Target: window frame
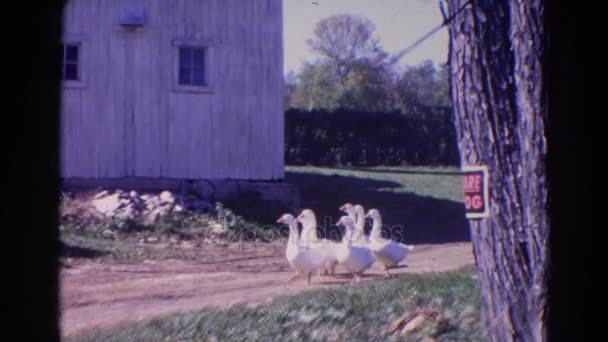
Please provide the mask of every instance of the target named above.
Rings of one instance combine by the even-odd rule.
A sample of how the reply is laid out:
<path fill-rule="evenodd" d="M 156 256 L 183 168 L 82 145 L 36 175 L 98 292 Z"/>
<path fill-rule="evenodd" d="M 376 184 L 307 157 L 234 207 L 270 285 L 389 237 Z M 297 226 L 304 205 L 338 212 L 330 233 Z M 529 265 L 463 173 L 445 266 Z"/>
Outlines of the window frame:
<path fill-rule="evenodd" d="M 64 51 L 64 55 L 61 61 L 62 74 L 61 79 L 63 87 L 70 88 L 82 88 L 86 87 L 86 73 L 84 68 L 85 54 L 86 53 L 84 48 L 85 42 L 84 37 L 77 35 L 69 35 L 63 37 L 61 41 L 61 48 L 64 49 L 66 45 L 74 45 L 78 47 L 77 72 L 78 80 L 67 80 L 63 79 L 63 70 L 66 56 L 65 55 L 65 49 Z"/>
<path fill-rule="evenodd" d="M 176 38 L 172 42 L 172 91 L 177 92 L 206 93 L 214 93 L 214 75 L 213 71 L 210 67 L 213 63 L 213 52 L 214 48 L 212 43 L 207 40 L 201 40 Z M 206 85 L 187 85 L 179 84 L 179 52 L 180 48 L 190 48 L 199 49 L 201 48 L 205 50 L 204 70 Z"/>

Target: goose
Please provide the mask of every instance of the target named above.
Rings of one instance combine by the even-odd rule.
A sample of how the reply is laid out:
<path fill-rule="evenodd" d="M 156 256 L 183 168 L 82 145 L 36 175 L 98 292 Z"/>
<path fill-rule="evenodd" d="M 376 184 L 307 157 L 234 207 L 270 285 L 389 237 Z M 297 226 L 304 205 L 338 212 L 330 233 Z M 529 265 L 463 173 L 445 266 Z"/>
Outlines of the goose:
<path fill-rule="evenodd" d="M 341 246 L 337 250 L 336 255 L 339 263 L 345 267 L 346 269 L 354 274 L 353 282 L 359 283 L 362 273 L 372 265 L 375 259 L 373 253 L 368 247 L 352 245 L 352 237 L 355 229 L 355 223 L 350 216 L 342 216 L 337 224 L 340 226 L 344 226 L 346 230 Z"/>
<path fill-rule="evenodd" d="M 353 205 L 350 203 L 346 203 L 340 207 L 339 210 L 345 213 L 355 222 L 357 221 L 357 215 Z M 345 232 L 345 236 L 346 238 L 346 234 L 350 234 L 348 230 Z"/>
<path fill-rule="evenodd" d="M 369 246 L 376 257 L 385 267 L 385 273 L 386 277 L 390 277 L 389 268 L 397 266 L 400 262 L 406 258 L 410 251 L 414 249 L 413 245 L 402 244 L 389 239 L 384 239 L 381 235 L 382 231 L 382 222 L 380 212 L 376 209 L 370 209 L 364 218 L 369 218 L 373 220 L 373 227 L 370 236 L 370 242 Z"/>
<path fill-rule="evenodd" d="M 296 274 L 287 280 L 289 283 L 302 274 L 306 274 L 307 278 L 307 284 L 310 285 L 312 273 L 317 270 L 322 266 L 324 260 L 324 256 L 320 251 L 301 245 L 299 241 L 298 226 L 296 219 L 291 214 L 285 214 L 277 220 L 277 223 L 287 224 L 289 226 L 290 232 L 286 250 L 286 257 L 289 264 Z"/>
<path fill-rule="evenodd" d="M 369 243 L 369 238 L 365 234 L 365 211 L 362 205 L 358 204 L 353 206 L 351 203 L 347 203 L 340 207 L 340 210 L 346 213 L 355 223 L 355 228 L 352 243 L 359 246 L 367 246 Z"/>
<path fill-rule="evenodd" d="M 324 256 L 324 264 L 322 268 L 324 274 L 335 275 L 335 268 L 338 263 L 335 253 L 337 243 L 327 239 L 321 239 L 317 237 L 316 227 L 317 229 L 316 217 L 314 213 L 311 209 L 304 209 L 297 217 L 296 221 L 302 223 L 303 228 L 300 239 L 300 243 L 305 246 L 321 251 Z"/>

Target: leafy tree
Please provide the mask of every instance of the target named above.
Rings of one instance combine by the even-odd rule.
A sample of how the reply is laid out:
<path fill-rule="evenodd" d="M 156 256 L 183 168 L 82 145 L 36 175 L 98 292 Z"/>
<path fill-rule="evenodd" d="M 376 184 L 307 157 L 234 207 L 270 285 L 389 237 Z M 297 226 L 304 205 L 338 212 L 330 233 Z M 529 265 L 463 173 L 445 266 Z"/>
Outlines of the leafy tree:
<path fill-rule="evenodd" d="M 292 70 L 285 76 L 284 85 L 284 109 L 286 110 L 293 106 L 293 102 L 295 101 L 295 94 L 298 88 L 298 82 L 296 74 Z"/>
<path fill-rule="evenodd" d="M 375 29 L 375 25 L 370 21 L 362 17 L 348 14 L 339 14 L 320 20 L 317 24 L 314 31 L 315 37 L 306 41 L 313 52 L 317 53 L 326 64 L 332 66 L 336 75 L 343 81 L 345 80 L 353 68 L 357 64 L 366 63 L 372 65 L 377 65 L 383 63 L 388 54 L 380 47 L 379 39 L 373 36 Z"/>
<path fill-rule="evenodd" d="M 316 53 L 318 57 L 315 62 L 305 64 L 298 77 L 297 88 L 289 100 L 289 106 L 308 110 L 319 109 L 333 110 L 340 108 L 373 111 L 386 111 L 390 95 L 387 88 L 390 84 L 391 73 L 385 60 L 387 55 L 381 47 L 378 39 L 373 36 L 375 29 L 374 25 L 368 20 L 361 17 L 345 14 L 340 14 L 323 19 L 317 23 L 315 30 L 315 37 L 307 42 L 312 51 Z"/>
<path fill-rule="evenodd" d="M 438 71 L 429 59 L 416 66 L 411 66 L 407 67 L 396 81 L 393 89 L 394 103 L 397 109 L 405 113 L 415 111 L 417 107 L 426 106 L 451 106 L 451 100 L 449 96 L 449 72 L 444 65 Z"/>

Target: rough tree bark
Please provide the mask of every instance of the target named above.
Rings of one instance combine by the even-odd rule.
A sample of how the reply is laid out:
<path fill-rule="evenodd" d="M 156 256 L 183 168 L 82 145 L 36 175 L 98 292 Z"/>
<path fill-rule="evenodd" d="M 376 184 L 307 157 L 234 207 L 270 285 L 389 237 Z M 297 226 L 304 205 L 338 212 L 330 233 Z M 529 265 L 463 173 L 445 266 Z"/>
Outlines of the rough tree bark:
<path fill-rule="evenodd" d="M 484 305 L 484 322 L 490 339 L 496 341 L 539 341 L 547 339 L 546 323 L 547 311 L 546 288 L 548 272 L 548 220 L 546 212 L 547 188 L 545 173 L 545 158 L 546 152 L 545 127 L 547 117 L 545 75 L 546 34 L 544 29 L 543 0 L 474 0 L 449 24 L 450 44 L 451 92 L 455 110 L 455 123 L 462 165 L 487 165 L 490 173 L 490 218 L 470 221 L 471 234 Z M 468 0 L 447 0 L 452 14 Z"/>

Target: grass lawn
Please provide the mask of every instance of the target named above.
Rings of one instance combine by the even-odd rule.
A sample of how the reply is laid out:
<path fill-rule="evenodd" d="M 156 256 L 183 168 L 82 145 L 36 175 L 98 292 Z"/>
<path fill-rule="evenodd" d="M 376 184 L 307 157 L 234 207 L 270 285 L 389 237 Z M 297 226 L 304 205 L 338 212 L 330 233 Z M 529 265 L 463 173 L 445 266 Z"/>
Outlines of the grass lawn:
<path fill-rule="evenodd" d="M 362 204 L 366 210 L 373 208 L 379 209 L 383 218 L 383 225 L 391 227 L 408 243 L 437 243 L 463 241 L 469 241 L 469 233 L 465 218 L 462 187 L 462 177 L 458 168 L 402 167 L 384 167 L 343 169 L 333 168 L 286 166 L 286 181 L 296 184 L 300 190 L 302 198 L 302 206 L 314 210 L 317 215 L 318 224 L 324 227 L 332 227 L 342 214 L 338 208 L 346 202 Z M 334 234 L 335 227 L 330 229 L 329 234 Z"/>
<path fill-rule="evenodd" d="M 409 274 L 390 280 L 346 288 L 313 290 L 295 296 L 280 298 L 267 305 L 255 307 L 237 306 L 227 309 L 206 309 L 199 312 L 173 315 L 163 319 L 149 321 L 118 329 L 91 333 L 73 338 L 67 341 L 254 341 L 297 341 L 301 340 L 356 341 L 399 340 L 417 341 L 432 337 L 439 341 L 471 341 L 484 340 L 479 317 L 480 298 L 474 271 L 470 268 L 458 271 L 423 275 Z M 429 319 L 423 323 L 409 337 L 400 336 L 398 332 L 391 334 L 385 333 L 393 322 L 417 308 L 427 308 L 439 311 L 440 315 L 437 320 Z"/>

